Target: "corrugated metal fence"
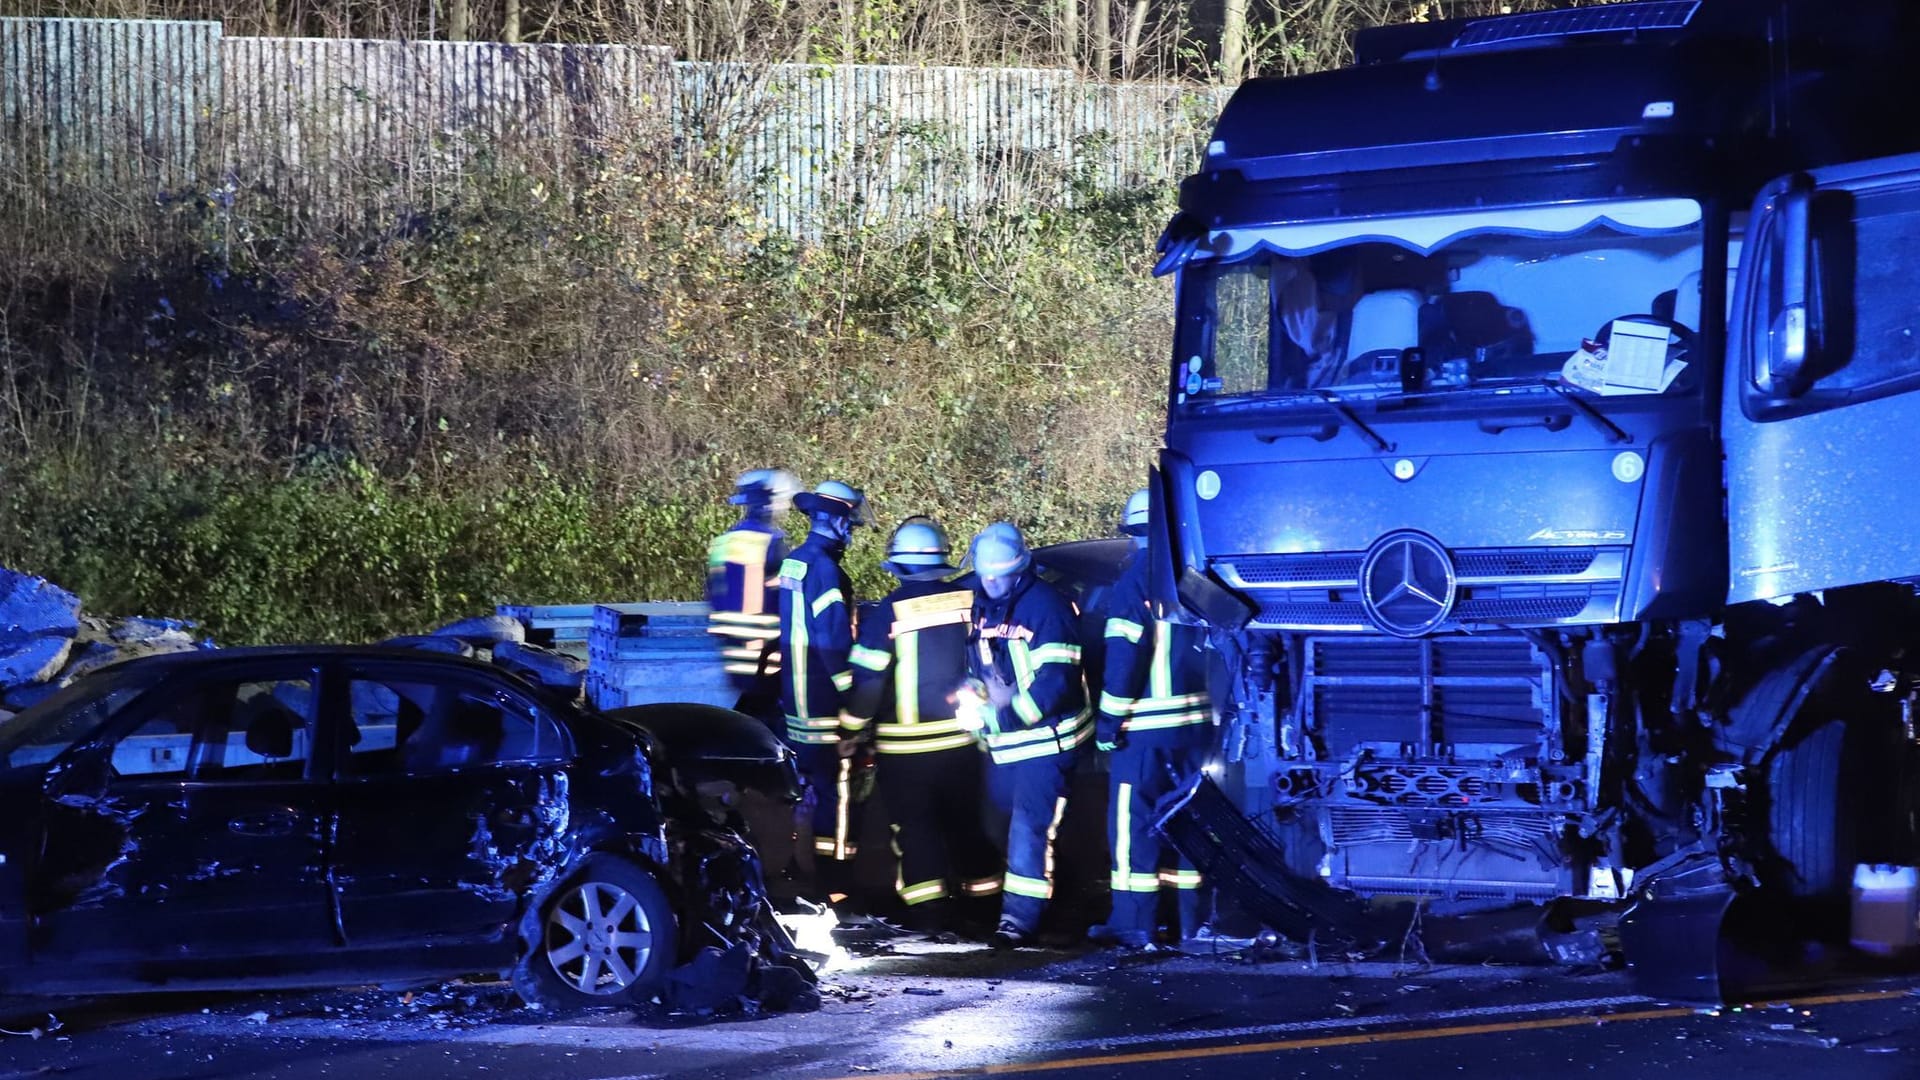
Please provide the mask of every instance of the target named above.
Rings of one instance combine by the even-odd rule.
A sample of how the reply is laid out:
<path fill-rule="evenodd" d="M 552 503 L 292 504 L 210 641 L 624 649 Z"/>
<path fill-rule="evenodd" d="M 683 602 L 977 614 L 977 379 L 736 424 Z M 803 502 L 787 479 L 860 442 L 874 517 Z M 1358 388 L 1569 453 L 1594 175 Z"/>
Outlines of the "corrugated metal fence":
<path fill-rule="evenodd" d="M 42 177 L 51 182 L 101 182 L 129 188 L 174 188 L 198 178 L 211 124 L 221 105 L 220 24 L 207 22 L 126 21 L 0 18 L 0 176 Z"/>
<path fill-rule="evenodd" d="M 432 198 L 451 175 L 507 161 L 564 180 L 582 165 L 602 160 L 609 147 L 652 147 L 733 177 L 772 230 L 806 235 L 827 223 L 868 224 L 944 211 L 960 214 L 1001 199 L 1065 202 L 1082 192 L 1170 181 L 1190 170 L 1223 92 L 1193 86 L 1104 83 L 1050 70 L 678 63 L 665 48 L 223 37 L 218 23 L 0 19 L 0 179 L 45 193 L 48 184 L 101 183 L 141 193 L 211 190 L 230 182 L 319 214 L 379 213 Z"/>

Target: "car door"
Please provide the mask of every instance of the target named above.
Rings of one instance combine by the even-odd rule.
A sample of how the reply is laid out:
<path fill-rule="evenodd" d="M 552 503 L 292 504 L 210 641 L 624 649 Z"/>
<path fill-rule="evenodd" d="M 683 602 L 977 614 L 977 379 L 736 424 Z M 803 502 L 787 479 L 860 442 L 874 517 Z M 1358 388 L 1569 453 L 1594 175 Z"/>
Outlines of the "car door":
<path fill-rule="evenodd" d="M 295 661 L 220 674 L 184 673 L 154 687 L 122 710 L 103 736 L 75 750 L 53 771 L 45 793 L 43 854 L 35 875 L 34 963 L 151 961 L 205 962 L 249 957 L 248 971 L 270 970 L 261 960 L 283 958 L 304 967 L 337 943 L 326 881 L 322 826 L 326 784 L 312 775 L 316 678 L 314 666 Z"/>
<path fill-rule="evenodd" d="M 1760 195 L 1752 212 L 1733 306 L 1723 414 L 1730 543 L 1730 601 L 1736 603 L 1920 575 L 1920 500 L 1912 499 L 1912 433 L 1920 428 L 1920 176 L 1920 155 L 1906 155 L 1815 171 L 1810 177 L 1779 180 Z"/>
<path fill-rule="evenodd" d="M 342 746 L 335 774 L 335 872 L 342 919 L 350 948 L 396 945 L 478 945 L 501 941 L 511 932 L 521 894 L 559 863 L 558 837 L 567 825 L 566 768 L 572 752 L 563 727 L 541 706 L 506 681 L 461 665 L 424 662 L 357 663 L 344 674 Z"/>

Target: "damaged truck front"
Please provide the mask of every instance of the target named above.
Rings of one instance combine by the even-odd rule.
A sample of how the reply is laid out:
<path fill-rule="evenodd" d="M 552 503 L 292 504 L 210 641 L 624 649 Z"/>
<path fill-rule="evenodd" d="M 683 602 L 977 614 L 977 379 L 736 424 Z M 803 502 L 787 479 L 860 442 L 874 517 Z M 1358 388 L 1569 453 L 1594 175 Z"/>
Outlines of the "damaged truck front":
<path fill-rule="evenodd" d="M 1405 897 L 1453 907 L 1576 898 L 1621 902 L 1627 961 L 1672 996 L 1716 997 L 1713 930 L 1736 896 L 1833 909 L 1858 862 L 1914 862 L 1913 696 L 1920 511 L 1906 477 L 1920 401 L 1920 155 L 1920 128 L 1879 119 L 1889 104 L 1914 100 L 1917 15 L 1897 1 L 1624 4 L 1363 31 L 1350 68 L 1242 85 L 1221 115 L 1201 172 L 1185 181 L 1156 272 L 1176 274 L 1177 313 L 1166 441 L 1153 481 L 1155 586 L 1172 617 L 1207 621 L 1222 663 L 1214 683 L 1225 734 L 1220 785 L 1202 781 L 1188 818 L 1237 803 L 1238 819 L 1187 830 L 1189 847 L 1283 899 L 1296 928 L 1361 914 L 1356 898 Z"/>

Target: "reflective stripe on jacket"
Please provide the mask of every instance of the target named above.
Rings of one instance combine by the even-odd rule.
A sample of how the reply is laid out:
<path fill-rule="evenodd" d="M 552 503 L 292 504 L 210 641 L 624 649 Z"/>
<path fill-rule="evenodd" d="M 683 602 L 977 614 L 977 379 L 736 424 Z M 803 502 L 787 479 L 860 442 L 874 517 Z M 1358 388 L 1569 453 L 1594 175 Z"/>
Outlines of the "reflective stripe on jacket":
<path fill-rule="evenodd" d="M 1073 751 L 1092 737 L 1093 725 L 1081 669 L 1082 652 L 1076 611 L 1071 603 L 1052 586 L 1029 571 L 1025 571 L 1009 596 L 997 602 L 976 589 L 973 620 L 969 640 L 969 673 L 983 681 L 995 676 L 1013 688 L 1009 705 L 993 710 L 984 736 L 994 764 L 1003 765 Z"/>
<path fill-rule="evenodd" d="M 1110 593 L 1104 635 L 1103 684 L 1098 706 L 1104 738 L 1113 728 L 1130 733 L 1211 725 L 1212 709 L 1207 687 L 1207 639 L 1201 627 L 1159 619 L 1148 596 L 1148 561 L 1135 555 Z"/>
<path fill-rule="evenodd" d="M 795 744 L 832 745 L 838 740 L 839 717 L 845 696 L 852 688 L 853 677 L 849 656 L 853 645 L 851 585 L 839 562 L 845 549 L 839 542 L 814 533 L 782 563 L 779 579 L 780 647 L 783 659 L 780 684 L 780 699 L 789 741 Z"/>
<path fill-rule="evenodd" d="M 973 591 L 941 581 L 911 581 L 902 583 L 863 618 L 851 657 L 855 677 L 854 690 L 841 720 L 842 736 L 856 735 L 873 725 L 876 751 L 881 754 L 911 754 L 965 748 L 975 744 L 974 735 L 957 719 L 956 692 L 967 677 L 967 643 Z M 892 716 L 875 725 L 891 690 Z"/>
<path fill-rule="evenodd" d="M 777 674 L 780 668 L 778 590 L 779 567 L 787 555 L 784 532 L 767 521 L 748 516 L 710 543 L 707 575 L 708 631 L 720 643 L 725 671 L 736 682 Z"/>

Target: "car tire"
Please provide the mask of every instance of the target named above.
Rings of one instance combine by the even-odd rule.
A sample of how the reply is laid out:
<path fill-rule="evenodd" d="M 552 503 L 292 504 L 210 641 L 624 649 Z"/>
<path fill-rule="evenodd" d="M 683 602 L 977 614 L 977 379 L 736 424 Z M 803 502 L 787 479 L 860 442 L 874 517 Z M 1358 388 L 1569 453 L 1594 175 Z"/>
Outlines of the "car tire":
<path fill-rule="evenodd" d="M 595 855 L 527 910 L 520 927 L 521 957 L 513 973 L 513 984 L 523 1001 L 555 1012 L 648 1002 L 664 988 L 676 961 L 677 923 L 667 897 L 651 873 L 632 862 L 611 855 Z"/>

